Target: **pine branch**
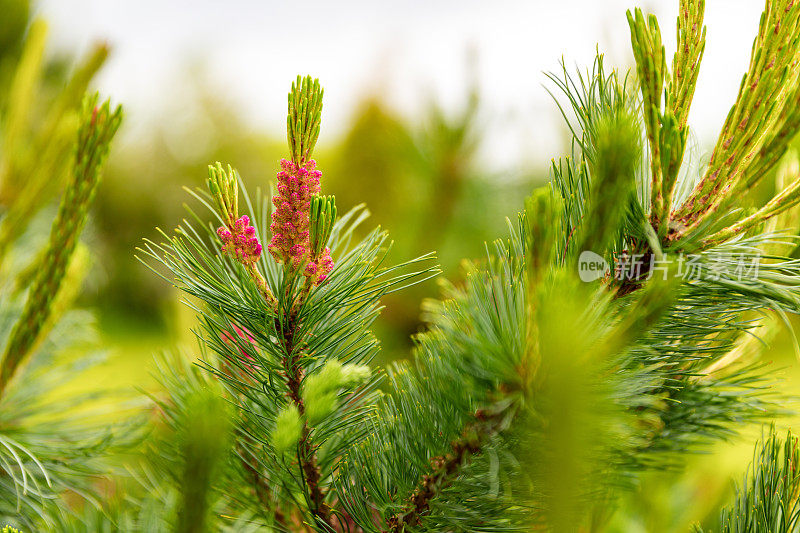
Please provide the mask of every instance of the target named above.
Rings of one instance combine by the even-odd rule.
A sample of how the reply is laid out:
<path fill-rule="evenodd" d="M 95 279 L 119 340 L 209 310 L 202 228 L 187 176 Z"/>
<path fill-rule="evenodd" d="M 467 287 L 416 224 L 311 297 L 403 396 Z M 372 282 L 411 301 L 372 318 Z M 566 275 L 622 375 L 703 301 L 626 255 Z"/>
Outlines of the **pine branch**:
<path fill-rule="evenodd" d="M 474 415 L 475 421 L 468 424 L 460 436 L 451 443 L 451 451 L 447 454 L 434 457 L 430 461 L 430 471 L 424 474 L 410 497 L 405 509 L 397 512 L 388 518 L 386 525 L 389 533 L 401 533 L 405 531 L 407 526 L 418 526 L 425 515 L 429 513 L 431 500 L 439 495 L 460 473 L 462 467 L 473 456 L 480 454 L 485 443 L 500 430 L 502 421 L 502 413 L 491 413 L 479 409 Z"/>
<path fill-rule="evenodd" d="M 225 245 L 223 249 L 243 265 L 270 308 L 277 313 L 274 319 L 275 330 L 281 333 L 281 342 L 283 354 L 281 361 L 288 397 L 301 416 L 305 415 L 305 408 L 301 394 L 302 370 L 295 360 L 295 337 L 297 333 L 298 310 L 308 296 L 308 290 L 303 290 L 295 301 L 290 292 L 292 287 L 291 276 L 285 276 L 283 296 L 280 301 L 274 297 L 264 278 L 255 266 L 261 254 L 261 247 L 247 216 L 238 217 L 238 176 L 233 169 L 223 170 L 219 162 L 215 167 L 209 166 L 208 186 L 219 214 L 226 223 L 226 227 L 220 228 L 217 233 Z M 330 510 L 324 501 L 325 495 L 320 486 L 320 474 L 315 455 L 316 451 L 311 442 L 311 427 L 304 421 L 297 454 L 304 480 L 310 497 L 312 514 L 330 526 Z M 248 464 L 244 466 L 253 473 L 257 494 L 261 492 L 258 472 Z M 328 216 L 328 227 L 324 243 L 329 236 L 333 220 Z M 255 244 L 248 246 L 241 243 L 250 238 Z M 286 299 L 295 302 L 288 306 L 282 304 Z"/>
<path fill-rule="evenodd" d="M 217 162 L 215 166 L 209 165 L 207 184 L 210 193 L 215 203 L 217 212 L 223 221 L 225 225 L 217 230 L 217 234 L 224 244 L 223 252 L 229 254 L 242 264 L 269 307 L 277 308 L 278 303 L 264 278 L 258 269 L 256 265 L 262 251 L 262 246 L 255 234 L 255 228 L 250 225 L 249 217 L 245 216 L 239 217 L 238 198 L 238 190 L 240 178 L 237 171 L 228 165 L 227 170 L 223 169 L 221 163 Z"/>
<path fill-rule="evenodd" d="M 40 78 L 48 28 L 46 22 L 37 19 L 31 26 L 11 85 L 8 89 L 8 106 L 4 118 L 3 136 L 2 141 L 4 156 L 2 160 L 2 169 L 0 173 L 0 198 L 11 196 L 4 188 L 16 185 L 5 183 L 11 167 L 14 163 L 11 158 L 20 151 L 20 139 L 24 135 L 34 101 L 34 97 Z"/>
<path fill-rule="evenodd" d="M 228 439 L 231 431 L 231 421 L 225 400 L 207 389 L 196 392 L 186 399 L 178 436 L 178 445 L 183 462 L 178 485 L 182 490 L 174 532 L 179 533 L 203 533 L 210 530 L 213 485 L 222 472 L 229 445 Z"/>
<path fill-rule="evenodd" d="M 734 502 L 720 513 L 721 533 L 768 531 L 772 533 L 788 533 L 796 531 L 800 521 L 800 449 L 797 438 L 789 432 L 783 442 L 776 434 L 772 425 L 756 446 L 754 453 L 754 458 L 742 483 L 737 489 Z"/>
<path fill-rule="evenodd" d="M 296 274 L 304 260 L 310 265 L 315 265 L 322 247 L 326 244 L 333 224 L 335 213 L 327 208 L 328 216 L 321 221 L 322 207 L 318 200 L 320 172 L 314 170 L 314 162 L 310 157 L 319 134 L 323 92 L 318 81 L 299 77 L 290 90 L 287 129 L 290 150 L 294 166 L 290 171 L 287 164 L 283 173 L 297 172 L 297 179 L 278 184 L 279 193 L 273 201 L 277 209 L 273 217 L 271 250 L 282 246 L 288 250 L 284 258 L 283 298 L 278 307 L 275 329 L 282 332 L 283 355 L 282 362 L 288 397 L 303 420 L 301 433 L 297 449 L 297 457 L 310 501 L 310 513 L 328 527 L 333 528 L 330 508 L 325 502 L 326 492 L 321 485 L 321 473 L 316 457 L 317 445 L 313 445 L 310 426 L 301 392 L 301 385 L 304 377 L 298 359 L 302 357 L 302 339 L 298 321 L 299 310 L 306 302 L 316 274 L 316 269 L 306 277 L 306 282 L 296 298 L 293 293 Z M 301 185 L 298 193 L 288 194 L 305 178 L 313 181 L 314 185 Z M 321 279 L 327 277 L 328 269 Z M 315 237 L 311 241 L 311 231 Z"/>
<path fill-rule="evenodd" d="M 703 270 L 700 278 L 678 289 L 675 307 L 642 338 L 629 348 L 631 356 L 646 368 L 661 364 L 666 374 L 645 372 L 628 383 L 660 383 L 641 396 L 630 396 L 631 405 L 642 402 L 634 411 L 642 415 L 649 412 L 655 419 L 643 416 L 640 423 L 653 428 L 632 452 L 623 452 L 621 462 L 614 470 L 650 468 L 653 463 L 664 466 L 665 454 L 680 452 L 702 443 L 700 435 L 725 436 L 744 420 L 764 419 L 746 403 L 757 402 L 769 417 L 777 413 L 765 371 L 746 362 L 737 363 L 739 346 L 730 340 L 733 331 L 747 336 L 755 325 L 744 317 L 758 309 L 796 312 L 799 303 L 791 260 L 775 257 L 762 261 L 761 250 L 790 243 L 769 232 L 757 234 L 766 216 L 781 216 L 777 199 L 761 215 L 747 221 L 747 227 L 756 235 L 723 244 L 719 242 L 701 244 L 688 238 L 679 241 L 681 247 L 709 249 L 702 257 Z M 580 158 L 590 159 L 599 138 L 594 124 L 583 121 L 584 128 L 572 133 L 581 149 L 567 164 L 553 165 L 554 189 L 564 201 L 562 228 L 556 235 L 563 264 L 573 265 L 575 236 L 582 233 L 592 207 L 591 187 L 594 177 L 591 163 L 582 164 Z M 638 201 L 632 202 L 624 219 L 612 225 L 621 237 L 613 247 L 644 259 L 645 268 L 649 269 L 647 255 L 662 255 L 669 261 L 674 249 L 669 241 L 654 237 L 642 221 L 651 201 L 648 188 L 642 182 Z M 565 88 L 579 118 L 599 97 L 600 73 L 595 73 L 594 81 L 574 83 Z M 752 279 L 736 275 L 737 265 L 756 260 L 762 270 Z M 663 409 L 645 405 L 650 394 L 669 398 L 669 404 Z M 617 290 L 617 300 L 626 307 L 643 296 Z M 541 328 L 528 328 L 528 339 L 541 342 Z M 655 281 L 643 278 L 636 288 L 645 290 Z M 524 371 L 529 376 L 540 366 L 531 363 Z M 535 252 L 529 259 L 536 264 L 542 263 Z M 621 267 L 620 254 L 615 257 L 615 269 Z M 546 256 L 548 245 L 540 242 L 539 247 Z M 608 278 L 604 281 L 613 289 L 615 283 Z M 679 190 L 686 185 L 679 181 L 674 188 Z M 779 197 L 786 206 L 791 197 Z M 529 306 L 533 315 L 537 315 L 536 306 Z M 529 280 L 547 280 L 539 275 Z M 568 290 L 561 283 L 560 292 Z M 715 370 L 711 376 L 704 369 Z M 591 308 L 602 308 L 593 302 Z M 782 177 L 794 180 L 791 174 Z M 544 483 L 548 487 L 557 483 Z"/>
<path fill-rule="evenodd" d="M 800 112 L 797 105 L 800 94 L 800 6 L 794 0 L 767 0 L 757 36 L 754 42 L 749 69 L 743 79 L 737 100 L 727 117 L 707 170 L 687 201 L 675 211 L 673 218 L 684 227 L 680 232 L 685 234 L 695 230 L 706 220 L 742 192 L 752 187 L 783 154 L 787 148 L 789 140 L 800 124 Z"/>
<path fill-rule="evenodd" d="M 70 260 L 86 221 L 89 207 L 96 191 L 111 141 L 122 120 L 121 108 L 111 111 L 108 101 L 97 107 L 97 95 L 85 99 L 83 113 L 83 123 L 78 133 L 77 146 L 72 176 L 64 195 L 52 227 L 47 252 L 31 288 L 25 308 L 10 337 L 0 368 L 0 394 L 2 394 L 19 366 L 34 346 L 38 337 L 52 310 L 52 303 L 59 291 Z"/>
<path fill-rule="evenodd" d="M 638 115 L 634 113 L 635 104 L 626 90 L 627 79 L 621 81 L 616 71 L 606 72 L 603 56 L 598 53 L 591 71 L 585 74 L 579 71 L 574 75 L 569 74 L 562 62 L 563 77 L 548 75 L 569 100 L 572 113 L 577 120 L 573 121 L 562 105 L 554 98 L 573 135 L 573 147 L 572 154 L 551 165 L 552 182 L 556 193 L 563 199 L 564 209 L 563 230 L 557 256 L 559 262 L 569 261 L 584 250 L 580 236 L 589 226 L 584 219 L 587 211 L 586 207 L 591 194 L 603 195 L 604 201 L 611 201 L 613 206 L 606 208 L 616 212 L 615 206 L 623 209 L 621 200 L 595 183 L 594 173 L 600 168 L 609 166 L 604 162 L 596 163 L 597 142 L 602 138 L 602 142 L 607 143 L 607 138 L 601 135 L 600 129 L 608 130 L 616 122 L 623 123 L 632 118 L 636 124 L 622 129 L 627 131 L 632 127 L 640 129 Z M 639 168 L 629 168 L 630 175 L 610 173 L 605 177 L 625 190 L 634 180 Z M 636 180 L 637 196 L 650 195 L 643 190 L 637 190 L 647 185 Z M 639 144 L 638 140 L 624 151 L 634 151 Z M 593 250 L 603 254 L 605 250 Z M 599 233 L 603 229 L 595 228 Z M 628 157 L 635 157 L 631 152 Z M 611 225 L 603 223 L 603 227 Z"/>
<path fill-rule="evenodd" d="M 308 422 L 304 420 L 298 445 L 297 456 L 311 502 L 311 513 L 327 525 L 332 528 L 330 509 L 325 502 L 325 493 L 320 485 L 321 474 L 316 458 L 316 448 L 311 441 L 311 428 Z M 283 330 L 283 348 L 285 355 L 282 362 L 290 401 L 296 406 L 300 416 L 305 416 L 305 405 L 301 394 L 302 372 L 294 357 L 295 350 L 296 314 L 290 311 L 288 319 L 283 328 L 280 323 L 276 323 L 276 329 Z"/>
<path fill-rule="evenodd" d="M 360 361 L 365 361 L 378 343 L 363 329 L 377 314 L 377 298 L 413 279 L 417 273 L 387 277 L 396 268 L 382 268 L 384 233 L 375 231 L 351 250 L 347 249 L 355 226 L 363 220 L 356 209 L 338 220 L 334 198 L 318 196 L 320 173 L 309 156 L 317 135 L 321 90 L 311 82 L 294 85 L 290 97 L 289 123 L 299 127 L 289 130 L 291 148 L 304 147 L 297 162 L 283 161 L 271 215 L 273 235 L 268 256 L 261 253 L 259 228 L 250 223 L 256 220 L 262 227 L 269 214 L 265 209 L 252 214 L 240 216 L 236 172 L 217 165 L 209 170 L 209 195 L 195 195 L 215 212 L 224 225 L 216 231 L 222 253 L 212 258 L 200 235 L 188 226 L 167 244 L 147 250 L 174 270 L 189 292 L 211 305 L 204 313 L 208 342 L 236 372 L 213 370 L 229 387 L 244 409 L 252 403 L 270 414 L 251 418 L 256 427 L 269 420 L 271 443 L 286 495 L 302 494 L 307 502 L 293 504 L 307 512 L 316 528 L 328 531 L 334 529 L 334 517 L 328 500 L 328 481 L 335 456 L 331 456 L 330 442 L 343 447 L 342 427 L 356 426 L 373 393 L 363 391 L 340 406 L 340 392 L 373 380 Z M 253 324 L 249 289 L 238 277 L 244 272 L 261 295 L 268 291 L 274 298 L 264 297 L 258 311 L 261 317 Z M 257 466 L 243 462 L 258 496 L 262 477 Z M 235 344 L 238 354 L 231 353 L 229 330 L 244 332 Z M 221 293 L 237 288 L 246 292 L 246 305 L 236 304 L 245 295 L 228 296 Z M 259 264 L 277 275 L 267 280 L 259 274 Z M 284 464 L 284 454 L 291 450 L 298 464 Z M 271 386 L 263 392 L 254 385 L 267 379 Z M 332 256 L 338 248 L 341 258 L 335 270 Z M 282 273 L 274 268 L 279 261 L 283 263 Z M 333 414 L 342 417 L 331 426 Z M 269 353 L 268 360 L 254 346 Z M 256 378 L 253 374 L 264 372 L 264 377 Z M 229 270 L 229 261 L 238 266 Z M 325 456 L 319 456 L 326 443 Z"/>
<path fill-rule="evenodd" d="M 75 376 L 103 361 L 103 353 L 87 352 L 87 339 L 92 338 L 91 317 L 87 312 L 70 311 L 58 321 L 37 350 L 37 356 L 19 372 L 19 376 L 0 400 L 0 516 L 7 517 L 27 531 L 64 530 L 57 524 L 78 512 L 78 507 L 88 511 L 102 506 L 97 484 L 111 470 L 106 460 L 138 441 L 133 427 L 140 429 L 143 421 L 137 418 L 130 427 L 119 418 L 112 423 L 106 418 L 110 408 L 127 410 L 138 404 L 125 397 L 120 404 L 106 396 L 99 397 L 100 389 L 89 392 L 78 390 L 68 392 L 63 390 L 64 376 Z M 0 335 L 3 339 L 12 325 L 7 318 L 17 316 L 24 304 L 0 293 L 0 313 L 3 317 Z M 81 358 L 62 357 L 69 353 L 81 353 Z M 69 505 L 65 504 L 64 494 L 69 494 Z M 60 390 L 56 398 L 52 394 L 53 390 Z"/>
<path fill-rule="evenodd" d="M 628 12 L 628 17 L 643 102 L 643 111 L 650 150 L 651 191 L 650 204 L 650 220 L 662 238 L 670 232 L 668 221 L 672 208 L 679 170 L 683 160 L 688 132 L 686 124 L 705 43 L 705 29 L 702 25 L 705 4 L 703 0 L 681 0 L 677 28 L 678 47 L 674 56 L 672 78 L 666 67 L 665 53 L 656 17 L 650 15 L 646 22 L 640 10 L 635 10 L 635 16 Z M 662 109 L 661 96 L 663 90 L 665 101 Z"/>
<path fill-rule="evenodd" d="M 639 134 L 634 119 L 628 114 L 624 112 L 617 114 L 609 115 L 598 120 L 589 168 L 593 181 L 587 202 L 589 206 L 584 213 L 581 230 L 576 237 L 578 251 L 591 250 L 603 256 L 617 238 L 617 229 L 627 213 L 628 205 L 635 192 L 634 171 L 640 158 Z"/>

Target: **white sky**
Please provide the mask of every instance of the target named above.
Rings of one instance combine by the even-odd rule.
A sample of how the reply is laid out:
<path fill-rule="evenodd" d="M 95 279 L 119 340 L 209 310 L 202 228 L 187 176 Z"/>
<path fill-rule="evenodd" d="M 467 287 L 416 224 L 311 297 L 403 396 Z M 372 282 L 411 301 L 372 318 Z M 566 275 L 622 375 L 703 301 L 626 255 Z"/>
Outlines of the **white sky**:
<path fill-rule="evenodd" d="M 540 163 L 560 154 L 559 119 L 544 85 L 543 71 L 556 70 L 562 54 L 569 63 L 589 66 L 597 43 L 611 65 L 631 65 L 629 34 L 624 10 L 637 4 L 658 15 L 669 57 L 673 54 L 678 0 L 411 0 L 405 1 L 357 0 L 276 2 L 189 0 L 40 0 L 38 9 L 51 23 L 51 46 L 83 51 L 93 40 L 104 39 L 113 44 L 113 55 L 99 79 L 99 89 L 126 104 L 129 127 L 157 118 L 163 109 L 180 102 L 189 65 L 200 66 L 214 86 L 232 100 L 255 129 L 281 131 L 285 124 L 285 98 L 291 81 L 300 73 L 319 77 L 325 88 L 325 106 L 321 144 L 341 131 L 356 103 L 364 96 L 380 90 L 397 109 L 410 114 L 422 108 L 432 95 L 450 109 L 457 109 L 465 96 L 466 56 L 470 46 L 477 52 L 479 77 L 489 119 L 486 157 L 502 167 L 514 167 L 523 161 Z M 706 22 L 709 27 L 706 52 L 690 120 L 703 144 L 713 143 L 744 75 L 763 4 L 763 0 L 707 0 Z"/>

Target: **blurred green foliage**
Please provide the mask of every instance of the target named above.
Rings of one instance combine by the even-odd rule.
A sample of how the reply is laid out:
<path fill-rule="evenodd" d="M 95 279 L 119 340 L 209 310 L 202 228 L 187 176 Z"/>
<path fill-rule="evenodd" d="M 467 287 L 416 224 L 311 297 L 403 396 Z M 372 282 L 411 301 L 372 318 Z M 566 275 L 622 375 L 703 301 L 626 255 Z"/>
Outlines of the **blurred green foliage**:
<path fill-rule="evenodd" d="M 0 0 L 0 11 L 3 15 L 2 24 L 0 24 L 0 78 L 5 79 L 12 74 L 21 48 L 22 38 L 29 22 L 30 10 L 30 3 L 26 0 Z M 3 94 L 0 98 L 6 98 Z"/>

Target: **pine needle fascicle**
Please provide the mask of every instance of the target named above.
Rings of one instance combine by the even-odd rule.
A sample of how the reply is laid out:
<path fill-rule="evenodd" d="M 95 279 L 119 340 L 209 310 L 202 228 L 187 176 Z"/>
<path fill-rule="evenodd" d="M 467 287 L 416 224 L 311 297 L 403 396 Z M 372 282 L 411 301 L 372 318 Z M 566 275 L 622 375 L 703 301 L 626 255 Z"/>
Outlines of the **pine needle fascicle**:
<path fill-rule="evenodd" d="M 719 515 L 720 533 L 753 532 L 790 533 L 796 531 L 800 521 L 800 452 L 797 437 L 788 432 L 785 439 L 778 437 L 774 425 L 768 428 L 754 449 L 753 459 L 741 485 L 737 486 L 733 503 L 725 507 Z M 694 531 L 703 532 L 700 527 L 696 526 Z"/>

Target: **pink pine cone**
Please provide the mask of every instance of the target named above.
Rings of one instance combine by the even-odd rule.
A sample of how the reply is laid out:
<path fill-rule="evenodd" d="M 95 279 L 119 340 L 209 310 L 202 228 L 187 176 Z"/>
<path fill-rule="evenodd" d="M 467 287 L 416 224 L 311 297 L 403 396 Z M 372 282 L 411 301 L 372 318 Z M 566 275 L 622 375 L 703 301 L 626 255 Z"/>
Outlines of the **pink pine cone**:
<path fill-rule="evenodd" d="M 334 263 L 330 254 L 330 249 L 326 247 L 324 251 L 316 261 L 310 261 L 306 267 L 304 274 L 306 276 L 312 278 L 315 284 L 320 284 L 326 279 L 334 267 Z"/>
<path fill-rule="evenodd" d="M 221 227 L 216 231 L 223 244 L 223 252 L 231 255 L 244 264 L 254 264 L 259 258 L 262 252 L 262 246 L 256 236 L 255 228 L 250 225 L 250 221 L 248 215 L 243 215 L 229 228 Z"/>
<path fill-rule="evenodd" d="M 304 260 L 309 249 L 309 214 L 311 197 L 319 193 L 321 172 L 316 169 L 316 161 L 310 160 L 300 166 L 283 158 L 280 162 L 282 169 L 277 175 L 277 193 L 272 199 L 275 210 L 272 215 L 271 229 L 273 236 L 268 246 L 268 250 L 278 262 L 286 263 L 290 261 L 298 267 Z"/>

